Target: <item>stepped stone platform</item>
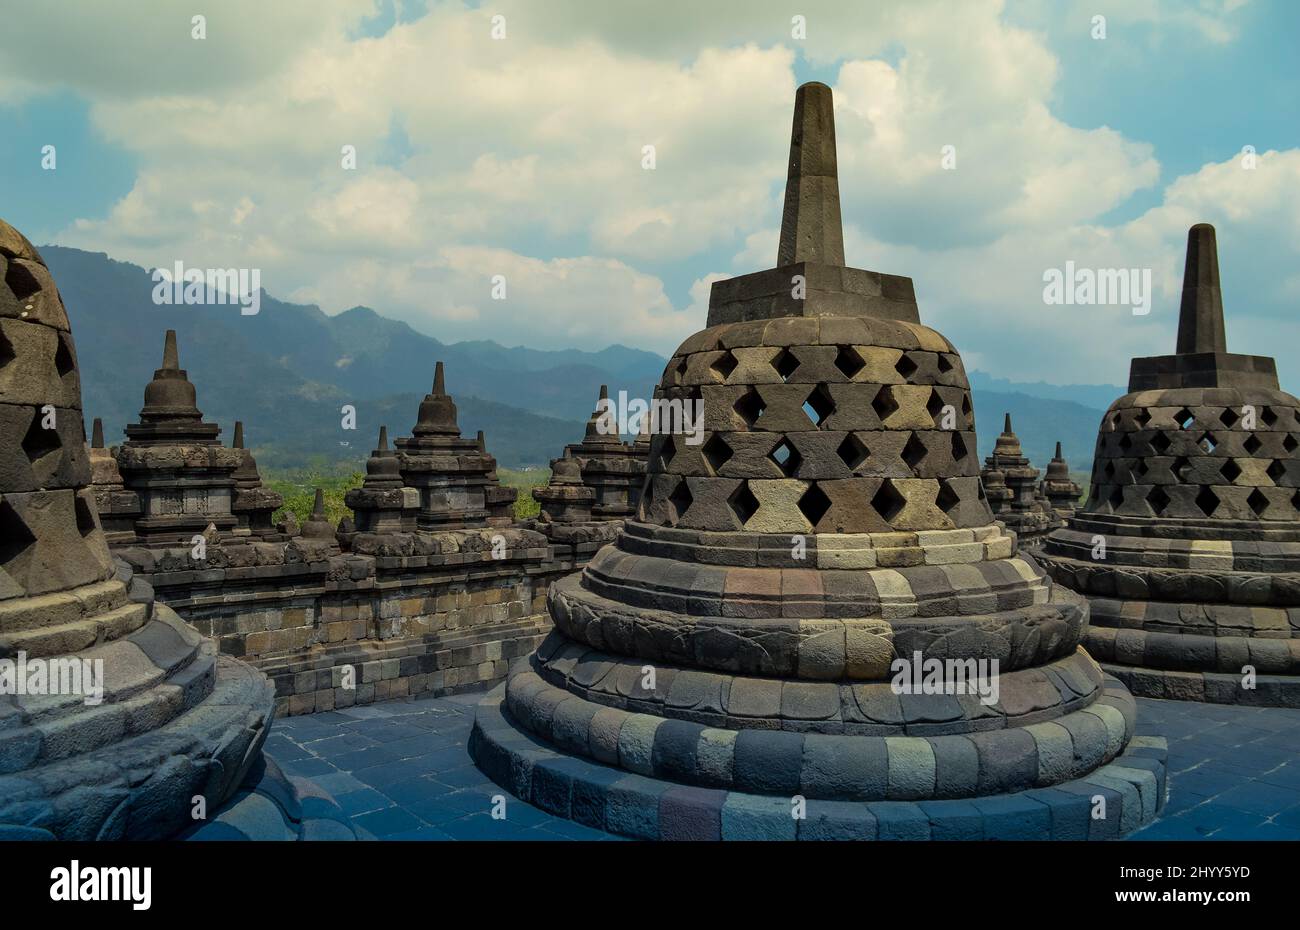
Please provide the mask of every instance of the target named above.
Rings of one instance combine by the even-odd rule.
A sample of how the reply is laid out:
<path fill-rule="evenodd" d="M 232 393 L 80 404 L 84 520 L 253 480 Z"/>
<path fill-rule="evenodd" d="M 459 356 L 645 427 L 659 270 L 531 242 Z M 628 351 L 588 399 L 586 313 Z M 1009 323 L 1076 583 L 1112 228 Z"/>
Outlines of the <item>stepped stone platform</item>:
<path fill-rule="evenodd" d="M 1214 227 L 1202 224 L 1190 229 L 1176 355 L 1133 359 L 1128 393 L 1114 402 L 1100 425 L 1089 500 L 1064 528 L 1049 535 L 1041 559 L 1054 579 L 1091 599 L 1093 621 L 1084 643 L 1105 668 L 1140 695 L 1212 702 L 1300 706 L 1300 400 L 1280 390 L 1272 358 L 1227 354 Z"/>
<path fill-rule="evenodd" d="M 97 514 L 83 424 L 76 351 L 63 303 L 41 256 L 21 234 L 0 220 L 0 502 L 0 658 L 12 666 L 0 703 L 0 837 L 34 839 L 165 839 L 192 825 L 196 797 L 215 815 L 233 799 L 259 764 L 273 709 L 272 688 L 266 677 L 235 659 L 217 654 L 214 646 L 153 596 L 151 587 L 111 554 Z"/>
<path fill-rule="evenodd" d="M 793 805 L 806 801 L 826 832 L 845 837 L 920 835 L 996 835 L 1003 813 L 1033 809 L 1033 836 L 1119 835 L 1153 820 L 1165 794 L 1161 744 L 1134 740 L 1135 702 L 1078 647 L 1088 628 L 1088 602 L 1052 581 L 992 514 L 980 481 L 973 408 L 960 356 L 946 338 L 920 323 L 910 280 L 844 267 L 830 89 L 812 82 L 797 91 L 778 269 L 713 285 L 707 328 L 686 340 L 666 366 L 660 397 L 702 408 L 702 443 L 668 432 L 652 436 L 647 477 L 636 516 L 580 572 L 549 585 L 546 602 L 556 629 L 534 653 L 511 664 L 505 684 L 481 704 L 469 750 L 486 775 L 542 808 L 614 831 L 643 837 L 798 835 Z M 934 688 L 910 688 L 899 676 L 898 662 L 938 667 Z M 936 830 L 922 805 L 941 805 Z M 779 280 L 791 297 L 764 298 Z"/>

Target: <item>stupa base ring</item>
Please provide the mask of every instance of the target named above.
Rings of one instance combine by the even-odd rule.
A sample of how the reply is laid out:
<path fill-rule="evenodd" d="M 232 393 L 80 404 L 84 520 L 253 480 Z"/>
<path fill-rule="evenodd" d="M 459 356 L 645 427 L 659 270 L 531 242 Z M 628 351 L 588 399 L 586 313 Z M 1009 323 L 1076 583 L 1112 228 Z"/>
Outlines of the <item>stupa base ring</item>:
<path fill-rule="evenodd" d="M 599 830 L 637 839 L 664 840 L 1096 840 L 1122 837 L 1152 822 L 1162 810 L 1167 796 L 1167 745 L 1162 737 L 1134 737 L 1120 756 L 1086 776 L 1050 787 L 960 800 L 876 801 L 805 800 L 804 817 L 795 818 L 794 798 L 688 786 L 628 772 L 557 751 L 516 724 L 504 711 L 505 685 L 489 693 L 479 705 L 469 743 L 470 756 L 488 777 L 519 798 L 553 814 Z M 1098 796 L 1105 799 L 1105 817 L 1094 818 Z"/>
<path fill-rule="evenodd" d="M 1236 673 L 1168 670 L 1099 662 L 1106 674 L 1122 682 L 1133 695 L 1151 698 L 1249 706 L 1300 708 L 1300 676 L 1259 674 L 1254 680 L 1254 687 L 1244 687 L 1242 674 Z"/>

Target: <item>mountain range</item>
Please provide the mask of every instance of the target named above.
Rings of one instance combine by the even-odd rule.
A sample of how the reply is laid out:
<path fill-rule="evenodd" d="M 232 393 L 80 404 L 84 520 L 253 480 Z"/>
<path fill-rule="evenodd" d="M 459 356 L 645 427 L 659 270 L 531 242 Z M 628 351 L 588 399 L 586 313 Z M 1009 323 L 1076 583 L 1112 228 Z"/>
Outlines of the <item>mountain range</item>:
<path fill-rule="evenodd" d="M 463 434 L 484 430 L 488 448 L 505 467 L 543 465 L 581 435 L 602 383 L 635 397 L 649 397 L 667 362 L 656 353 L 615 345 L 596 351 L 506 347 L 489 340 L 446 343 L 362 305 L 332 316 L 315 306 L 288 303 L 263 292 L 257 315 L 242 315 L 234 305 L 155 305 L 150 271 L 105 255 L 57 246 L 41 247 L 75 328 L 86 417 L 102 416 L 108 443 L 121 442 L 121 427 L 138 419 L 144 388 L 161 361 L 164 330 L 177 330 L 181 364 L 197 388 L 199 405 L 208 419 L 221 423 L 228 442 L 235 418 L 244 420 L 247 440 L 264 468 L 326 467 L 346 461 L 359 465 L 372 449 L 381 422 L 396 436 L 410 434 L 422 396 L 430 390 L 436 360 L 445 362 L 447 388 L 456 401 Z M 1041 469 L 1059 438 L 1073 469 L 1088 469 L 1103 408 L 1124 390 L 1106 385 L 1064 386 L 1019 383 L 971 371 L 973 399 L 978 418 L 981 456 L 990 451 L 1008 411 L 1030 459 Z M 356 409 L 356 430 L 342 429 L 344 404 Z"/>

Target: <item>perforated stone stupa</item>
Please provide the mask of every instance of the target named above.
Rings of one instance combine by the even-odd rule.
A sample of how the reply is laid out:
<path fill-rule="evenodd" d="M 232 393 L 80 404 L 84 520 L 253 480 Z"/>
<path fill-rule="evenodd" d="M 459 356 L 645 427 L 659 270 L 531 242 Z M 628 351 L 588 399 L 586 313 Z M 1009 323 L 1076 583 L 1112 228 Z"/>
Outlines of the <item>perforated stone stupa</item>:
<path fill-rule="evenodd" d="M 1300 400 L 1280 390 L 1273 358 L 1227 353 L 1214 227 L 1200 223 L 1189 231 L 1176 354 L 1132 359 L 1128 393 L 1112 403 L 1100 426 L 1087 505 L 1046 541 L 1045 566 L 1059 582 L 1089 596 L 1094 623 L 1086 640 L 1089 651 L 1137 694 L 1216 702 L 1300 706 Z"/>
<path fill-rule="evenodd" d="M 420 404 L 418 420 L 410 437 L 396 439 L 401 477 L 405 485 L 416 489 L 420 496 L 420 506 L 417 516 L 418 527 L 423 530 L 433 530 L 508 524 L 513 521 L 513 505 L 517 489 L 501 487 L 497 478 L 495 459 L 484 449 L 481 433 L 477 439 L 466 439 L 461 436 L 455 403 L 446 391 L 443 364 L 440 360 L 436 363 L 433 389 Z"/>
<path fill-rule="evenodd" d="M 276 839 L 312 835 L 352 838 L 340 815 L 330 829 L 312 830 L 298 788 L 266 763 L 260 753 L 273 708 L 272 687 L 265 677 L 236 660 L 222 656 L 169 608 L 154 602 L 151 589 L 111 556 L 98 520 L 86 450 L 76 353 L 63 303 L 42 257 L 22 235 L 0 220 L 0 472 L 0 663 L 0 839 L 159 839 L 193 828 L 194 797 L 206 798 L 208 817 L 199 827 L 220 833 L 233 815 L 225 803 L 257 792 L 258 823 L 274 822 Z"/>
<path fill-rule="evenodd" d="M 707 328 L 686 340 L 669 362 L 660 388 L 665 399 L 702 403 L 705 431 L 697 445 L 680 433 L 653 437 L 646 488 L 637 514 L 585 569 L 550 586 L 547 603 L 556 629 L 534 654 L 513 664 L 505 684 L 481 703 L 469 748 L 480 767 L 498 783 L 547 810 L 600 829 L 649 839 L 1102 837 L 1128 831 L 1153 818 L 1164 799 L 1163 741 L 1133 738 L 1135 702 L 1077 646 L 1087 627 L 1087 602 L 1047 578 L 995 521 L 981 490 L 970 392 L 959 355 L 944 337 L 920 323 L 910 280 L 844 266 L 830 89 L 812 82 L 797 91 L 778 268 L 713 284 Z M 996 700 L 957 692 L 954 666 L 941 693 L 904 693 L 891 678 L 893 659 L 996 660 Z M 1106 798 L 1106 818 L 1090 817 L 1096 796 Z"/>

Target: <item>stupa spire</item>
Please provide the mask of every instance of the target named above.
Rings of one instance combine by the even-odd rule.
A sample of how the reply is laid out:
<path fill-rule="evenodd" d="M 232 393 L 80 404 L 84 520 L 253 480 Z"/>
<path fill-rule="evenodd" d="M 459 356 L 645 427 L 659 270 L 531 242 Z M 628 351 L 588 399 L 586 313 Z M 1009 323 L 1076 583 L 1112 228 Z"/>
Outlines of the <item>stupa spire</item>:
<path fill-rule="evenodd" d="M 809 82 L 799 87 L 796 94 L 791 139 L 788 174 L 777 263 L 778 267 L 803 262 L 813 262 L 841 266 L 845 264 L 838 176 L 832 92 L 829 86 L 819 82 Z"/>
<path fill-rule="evenodd" d="M 163 358 L 161 370 L 172 371 L 179 370 L 179 363 L 177 343 L 176 330 L 168 329 L 165 335 L 165 342 Z"/>
<path fill-rule="evenodd" d="M 1177 354 L 1218 352 L 1227 352 L 1224 316 L 1218 264 L 1216 234 L 1213 225 L 1203 223 L 1191 226 L 1188 236 L 1176 350 Z"/>
<path fill-rule="evenodd" d="M 91 448 L 100 449 L 104 448 L 104 441 L 102 419 L 98 417 L 93 420 Z"/>

